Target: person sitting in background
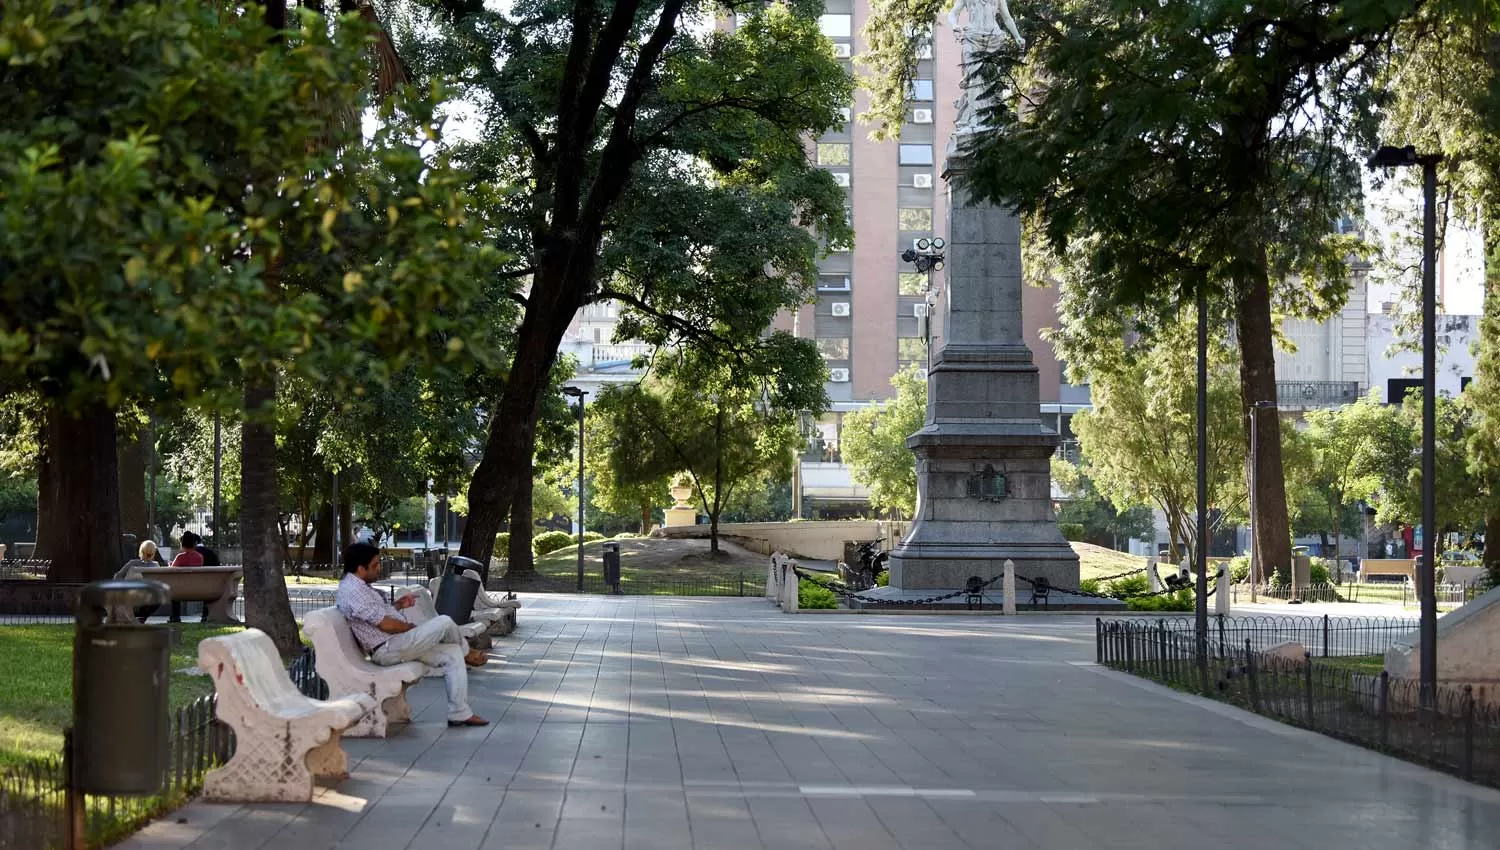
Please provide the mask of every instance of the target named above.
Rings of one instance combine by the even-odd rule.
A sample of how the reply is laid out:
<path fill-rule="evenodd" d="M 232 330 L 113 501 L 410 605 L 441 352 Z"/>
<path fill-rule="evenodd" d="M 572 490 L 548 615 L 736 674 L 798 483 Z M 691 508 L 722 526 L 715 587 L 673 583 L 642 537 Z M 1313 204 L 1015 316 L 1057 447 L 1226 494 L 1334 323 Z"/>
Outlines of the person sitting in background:
<path fill-rule="evenodd" d="M 151 540 L 145 540 L 138 546 L 138 557 L 129 561 L 114 575 L 114 579 L 124 579 L 133 577 L 140 568 L 153 568 L 159 566 L 157 544 Z"/>
<path fill-rule="evenodd" d="M 380 549 L 367 543 L 353 543 L 343 553 L 344 572 L 336 594 L 336 606 L 347 622 L 355 639 L 376 665 L 388 666 L 415 660 L 441 672 L 444 677 L 448 703 L 448 723 L 449 727 L 484 726 L 489 723 L 470 710 L 467 698 L 468 679 L 465 666 L 482 666 L 487 658 L 480 650 L 468 651 L 467 643 L 450 617 L 440 615 L 418 626 L 402 618 L 398 610 L 409 607 L 416 601 L 416 596 L 404 596 L 392 605 L 383 593 L 371 586 L 381 577 Z"/>
<path fill-rule="evenodd" d="M 202 539 L 196 533 L 189 531 L 184 531 L 180 538 L 182 549 L 173 559 L 169 566 L 176 567 L 197 567 L 204 566 L 204 555 L 196 549 Z"/>

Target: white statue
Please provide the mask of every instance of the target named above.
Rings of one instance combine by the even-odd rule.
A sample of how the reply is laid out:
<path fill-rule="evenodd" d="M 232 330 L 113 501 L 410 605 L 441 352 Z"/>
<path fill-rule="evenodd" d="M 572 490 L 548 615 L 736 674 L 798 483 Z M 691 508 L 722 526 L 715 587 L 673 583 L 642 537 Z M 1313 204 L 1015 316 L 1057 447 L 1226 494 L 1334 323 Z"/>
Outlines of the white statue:
<path fill-rule="evenodd" d="M 955 136 L 981 129 L 981 116 L 987 109 L 988 104 L 981 90 L 983 85 L 973 67 L 980 57 L 995 50 L 1003 44 L 1007 34 L 1020 45 L 1025 45 L 1005 0 L 957 0 L 947 18 L 961 45 L 963 73 L 962 93 L 956 104 L 957 114 Z M 961 12 L 967 13 L 967 20 L 960 26 L 959 17 Z"/>

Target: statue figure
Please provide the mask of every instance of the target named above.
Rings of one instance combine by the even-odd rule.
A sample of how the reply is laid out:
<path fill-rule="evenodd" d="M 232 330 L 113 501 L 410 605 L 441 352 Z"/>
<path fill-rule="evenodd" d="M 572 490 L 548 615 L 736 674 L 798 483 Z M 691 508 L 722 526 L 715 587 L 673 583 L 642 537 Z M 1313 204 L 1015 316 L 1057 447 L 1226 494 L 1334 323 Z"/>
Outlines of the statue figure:
<path fill-rule="evenodd" d="M 989 105 L 981 90 L 982 84 L 973 67 L 979 58 L 1002 45 L 1007 34 L 1019 44 L 1024 45 L 1006 0 L 957 0 L 947 18 L 961 45 L 963 74 L 962 93 L 956 104 L 957 113 L 955 135 L 974 132 L 981 129 L 981 116 Z M 961 12 L 967 12 L 967 20 L 960 26 L 959 17 Z"/>

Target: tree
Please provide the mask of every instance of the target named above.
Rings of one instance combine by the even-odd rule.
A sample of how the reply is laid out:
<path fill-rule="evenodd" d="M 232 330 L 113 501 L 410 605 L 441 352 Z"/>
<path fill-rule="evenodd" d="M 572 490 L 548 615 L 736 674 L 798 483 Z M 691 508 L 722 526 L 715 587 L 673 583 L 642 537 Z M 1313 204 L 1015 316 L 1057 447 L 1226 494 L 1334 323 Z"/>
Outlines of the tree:
<path fill-rule="evenodd" d="M 1383 414 L 1374 398 L 1366 397 L 1341 408 L 1311 410 L 1305 415 L 1306 429 L 1299 432 L 1290 428 L 1286 438 L 1298 444 L 1284 453 L 1290 492 L 1302 491 L 1317 508 L 1310 511 L 1305 502 L 1301 512 L 1312 515 L 1301 526 L 1323 536 L 1325 546 L 1329 532 L 1334 536 L 1334 552 L 1342 552 L 1342 535 L 1357 532 L 1359 520 L 1353 506 L 1361 475 L 1360 464 L 1374 446 Z"/>
<path fill-rule="evenodd" d="M 824 388 L 827 368 L 813 343 L 778 331 L 767 338 L 751 361 L 720 362 L 699 351 L 665 353 L 658 358 L 653 377 L 639 384 L 605 389 L 604 415 L 616 416 L 608 463 L 619 487 L 644 487 L 681 474 L 689 480 L 710 523 L 711 553 L 719 554 L 718 527 L 721 514 L 737 491 L 789 477 L 793 449 L 800 444 L 799 412 L 821 413 L 828 403 Z"/>
<path fill-rule="evenodd" d="M 974 196 L 1015 208 L 1058 257 L 1081 259 L 1076 281 L 1085 291 L 1073 304 L 1087 311 L 1124 314 L 1135 333 L 1150 334 L 1201 292 L 1230 310 L 1239 344 L 1241 415 L 1257 414 L 1257 545 L 1267 563 L 1282 571 L 1290 565 L 1289 531 L 1280 450 L 1280 418 L 1254 404 L 1277 399 L 1274 366 L 1275 315 L 1323 317 L 1343 302 L 1354 239 L 1333 234 L 1330 223 L 1358 213 L 1362 156 L 1372 143 L 1371 84 L 1396 25 L 1413 7 L 1376 0 L 1144 3 L 1133 0 L 1048 0 L 1028 5 L 1020 25 L 1027 44 L 1007 43 L 972 69 L 990 102 L 982 118 L 987 127 L 961 145 L 959 174 Z M 882 0 L 867 26 L 878 71 L 889 80 L 903 81 L 915 66 L 914 43 L 927 31 L 942 0 Z M 897 128 L 899 86 L 887 82 L 871 111 Z M 1241 439 L 1251 439 L 1247 418 Z"/>
<path fill-rule="evenodd" d="M 461 160 L 485 180 L 525 176 L 509 200 L 510 223 L 495 232 L 496 243 L 517 257 L 507 273 L 530 284 L 512 296 L 524 305 L 504 388 L 494 400 L 490 432 L 471 484 L 462 553 L 485 561 L 518 488 L 529 480 L 534 430 L 560 340 L 576 312 L 586 304 L 613 299 L 626 307 L 617 333 L 661 345 L 685 342 L 723 352 L 753 349 L 775 315 L 810 299 L 820 249 L 850 241 L 842 193 L 827 174 L 807 162 L 803 139 L 838 124 L 853 91 L 818 27 L 815 3 L 737 6 L 732 30 L 684 25 L 714 16 L 723 6 L 702 0 L 532 1 L 500 6 L 464 0 L 398 3 L 406 22 L 397 39 L 413 73 L 460 79 L 460 92 L 481 114 L 476 141 L 457 147 Z"/>
<path fill-rule="evenodd" d="M 923 427 L 926 413 L 927 387 L 925 370 L 915 365 L 893 375 L 891 383 L 896 392 L 891 401 L 846 414 L 840 438 L 841 458 L 849 465 L 851 478 L 869 488 L 871 506 L 909 517 L 915 515 L 917 478 L 914 457 L 905 440 Z"/>
<path fill-rule="evenodd" d="M 1122 512 L 1144 503 L 1154 504 L 1165 515 L 1171 542 L 1170 557 L 1175 563 L 1183 552 L 1196 553 L 1196 385 L 1195 322 L 1190 315 L 1164 330 L 1148 345 L 1128 346 L 1117 336 L 1108 357 L 1100 357 L 1089 377 L 1094 408 L 1074 414 L 1072 422 L 1094 486 Z M 1222 346 L 1212 349 L 1209 393 L 1208 502 L 1212 529 L 1244 513 L 1247 495 L 1243 475 L 1244 447 L 1239 438 L 1240 417 L 1228 354 Z"/>
<path fill-rule="evenodd" d="M 620 446 L 640 437 L 640 430 L 631 424 L 630 409 L 634 401 L 630 393 L 604 392 L 588 410 L 586 421 L 585 467 L 591 471 L 590 480 L 591 488 L 586 494 L 588 501 L 604 511 L 638 517 L 638 533 L 650 533 L 654 513 L 660 507 L 671 504 L 669 489 L 672 477 L 671 472 L 660 472 L 653 476 L 638 466 L 631 470 L 634 474 L 621 477 L 621 468 L 615 465 L 615 457 L 626 452 Z"/>
<path fill-rule="evenodd" d="M 282 33 L 276 3 L 266 5 L 270 25 L 254 15 L 178 0 L 160 4 L 58 6 L 53 0 L 7 4 L 0 103 L 15 131 L 0 133 L 0 163 L 6 163 L 0 203 L 0 374 L 43 395 L 47 405 L 45 474 L 57 483 L 49 498 L 78 522 L 52 579 L 78 579 L 111 574 L 118 564 L 118 483 L 115 474 L 114 411 L 131 398 L 172 394 L 208 408 L 234 409 L 238 392 L 245 398 L 242 481 L 247 621 L 266 631 L 289 653 L 298 643 L 280 568 L 273 418 L 276 379 L 284 374 L 317 375 L 338 395 L 386 382 L 406 366 L 489 358 L 491 329 L 472 321 L 497 258 L 482 242 L 460 175 L 443 160 L 426 157 L 410 140 L 436 135 L 431 102 L 415 96 L 386 103 L 370 139 L 350 116 L 362 114 L 368 29 L 355 14 L 339 19 L 337 42 L 323 18 L 307 12 Z M 289 49 L 266 51 L 274 35 L 291 43 Z"/>
<path fill-rule="evenodd" d="M 1136 504 L 1122 510 L 1100 493 L 1087 473 L 1087 459 L 1082 463 L 1076 464 L 1055 456 L 1051 464 L 1053 482 L 1066 496 L 1057 513 L 1058 524 L 1070 523 L 1083 526 L 1084 541 L 1118 550 L 1123 540 L 1139 539 L 1150 542 L 1155 540 L 1155 520 L 1150 508 L 1144 504 Z"/>

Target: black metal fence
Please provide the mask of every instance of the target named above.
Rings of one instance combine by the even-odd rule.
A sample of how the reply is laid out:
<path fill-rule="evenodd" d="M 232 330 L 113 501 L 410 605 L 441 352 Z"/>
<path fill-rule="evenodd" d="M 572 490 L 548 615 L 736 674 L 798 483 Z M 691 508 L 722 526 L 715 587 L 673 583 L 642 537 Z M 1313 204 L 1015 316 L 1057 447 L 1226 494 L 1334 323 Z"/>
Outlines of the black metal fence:
<path fill-rule="evenodd" d="M 618 590 L 623 595 L 653 595 L 739 597 L 764 596 L 766 576 L 764 571 L 746 572 L 708 576 L 699 575 L 678 576 L 650 573 L 624 574 Z M 538 593 L 579 593 L 575 576 L 548 576 L 538 579 L 512 580 L 505 575 L 492 576 L 487 585 L 487 590 Z M 582 594 L 610 594 L 615 591 L 599 574 L 589 573 L 584 576 Z"/>
<path fill-rule="evenodd" d="M 169 744 L 170 757 L 159 794 L 147 797 L 87 796 L 83 802 L 83 829 L 90 847 L 106 846 L 135 830 L 155 816 L 179 804 L 199 789 L 208 770 L 225 762 L 233 754 L 233 732 L 214 718 L 215 696 L 206 695 L 176 710 L 171 720 Z M 0 847 L 4 850 L 47 850 L 64 846 L 68 819 L 66 769 L 62 756 L 33 760 L 0 769 Z"/>
<path fill-rule="evenodd" d="M 1500 694 L 1471 687 L 1440 686 L 1432 711 L 1420 710 L 1418 681 L 1392 678 L 1382 670 L 1377 656 L 1412 629 L 1408 621 L 1399 634 L 1393 622 L 1376 619 L 1224 618 L 1212 625 L 1205 641 L 1208 694 L 1257 713 L 1491 785 L 1500 786 Z M 1191 620 L 1096 620 L 1098 663 L 1194 692 L 1202 689 L 1205 673 L 1198 660 L 1196 631 Z M 1289 640 L 1303 643 L 1307 650 L 1300 658 L 1265 651 Z"/>
<path fill-rule="evenodd" d="M 29 579 L 44 578 L 51 564 L 51 560 L 43 559 L 0 559 L 0 579 Z"/>

